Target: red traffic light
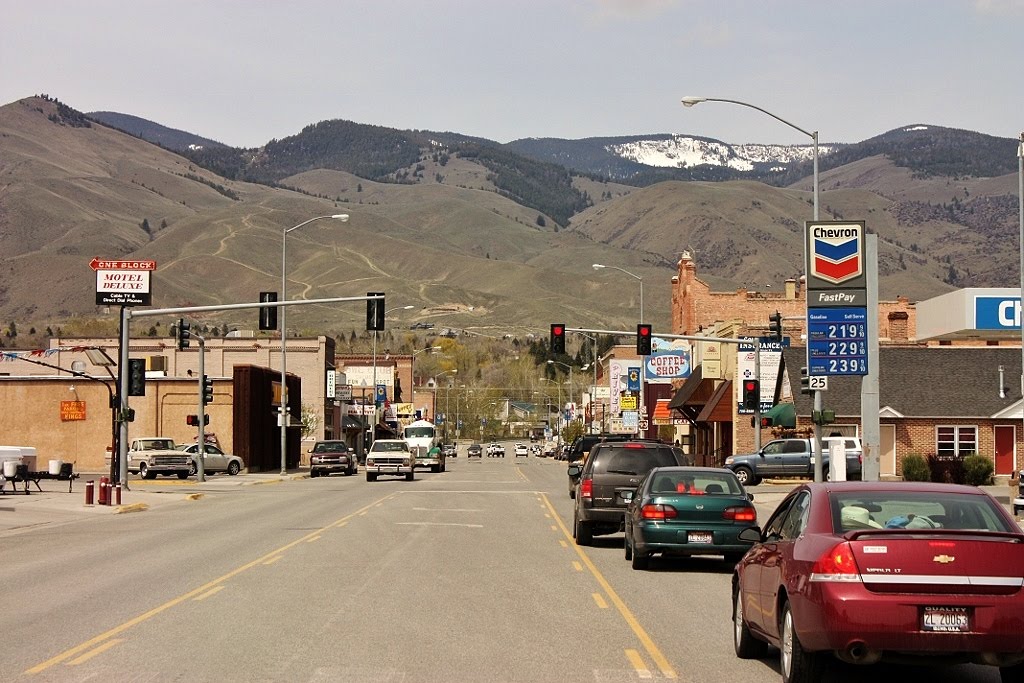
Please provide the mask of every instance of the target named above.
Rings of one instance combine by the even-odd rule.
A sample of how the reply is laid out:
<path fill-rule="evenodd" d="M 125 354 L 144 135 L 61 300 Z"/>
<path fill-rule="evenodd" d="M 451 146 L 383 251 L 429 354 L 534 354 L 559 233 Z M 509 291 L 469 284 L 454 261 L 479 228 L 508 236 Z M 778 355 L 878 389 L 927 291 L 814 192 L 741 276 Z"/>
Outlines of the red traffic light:
<path fill-rule="evenodd" d="M 564 335 L 564 327 L 560 325 L 552 325 L 551 329 L 551 333 L 557 336 Z"/>
<path fill-rule="evenodd" d="M 744 384 L 744 391 L 748 392 L 752 392 L 757 390 L 758 384 L 756 380 L 746 380 Z"/>

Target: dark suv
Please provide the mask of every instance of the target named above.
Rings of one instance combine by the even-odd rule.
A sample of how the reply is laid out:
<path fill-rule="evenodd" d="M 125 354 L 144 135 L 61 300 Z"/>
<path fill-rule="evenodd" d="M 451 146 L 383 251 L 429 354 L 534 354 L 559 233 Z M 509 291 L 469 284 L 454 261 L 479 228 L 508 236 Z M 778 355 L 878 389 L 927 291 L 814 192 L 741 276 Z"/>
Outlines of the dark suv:
<path fill-rule="evenodd" d="M 583 546 L 591 545 L 594 535 L 612 534 L 622 530 L 626 508 L 641 480 L 653 468 L 660 467 L 693 465 L 690 458 L 680 449 L 669 444 L 650 441 L 601 442 L 594 446 L 584 464 L 570 465 L 569 470 L 580 469 L 575 498 L 573 534 L 577 544 Z"/>
<path fill-rule="evenodd" d="M 614 441 L 618 442 L 636 439 L 632 434 L 606 434 L 590 434 L 578 436 L 565 450 L 565 459 L 569 462 L 570 470 L 568 477 L 568 490 L 570 498 L 575 498 L 575 490 L 579 479 L 578 470 L 574 477 L 571 464 L 585 459 L 594 446 L 599 443 Z"/>

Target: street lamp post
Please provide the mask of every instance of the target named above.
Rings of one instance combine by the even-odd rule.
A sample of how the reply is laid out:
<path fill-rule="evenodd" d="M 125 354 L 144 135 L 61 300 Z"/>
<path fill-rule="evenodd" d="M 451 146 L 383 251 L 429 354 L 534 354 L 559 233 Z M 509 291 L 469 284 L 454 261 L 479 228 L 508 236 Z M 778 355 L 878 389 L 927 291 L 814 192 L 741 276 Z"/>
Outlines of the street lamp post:
<path fill-rule="evenodd" d="M 558 412 L 559 416 L 557 426 L 558 424 L 558 431 L 559 441 L 561 441 L 561 436 L 562 428 L 561 429 L 562 416 L 561 383 L 548 378 L 542 377 L 540 381 L 547 381 L 556 384 L 558 395 Z"/>
<path fill-rule="evenodd" d="M 592 267 L 596 270 L 600 269 L 609 268 L 617 270 L 626 274 L 638 280 L 640 285 L 640 318 L 639 323 L 644 324 L 643 278 L 620 267 L 595 263 Z M 645 367 L 646 361 L 644 357 L 641 357 L 640 387 L 638 400 L 639 402 L 639 408 L 642 413 L 643 420 L 647 422 L 649 418 L 645 401 Z"/>
<path fill-rule="evenodd" d="M 597 355 L 597 339 L 596 335 L 592 336 L 585 333 L 578 333 L 590 340 L 592 343 L 592 359 L 591 363 L 593 367 L 593 383 L 590 394 L 591 410 L 591 419 L 590 432 L 594 434 L 593 425 L 596 420 L 596 409 L 597 377 L 598 364 Z"/>
<path fill-rule="evenodd" d="M 819 136 L 818 131 L 809 131 L 760 107 L 750 103 L 729 99 L 687 96 L 682 98 L 681 103 L 687 107 L 691 107 L 702 102 L 722 102 L 735 104 L 757 110 L 811 138 L 813 143 L 813 221 L 819 221 Z M 823 482 L 823 471 L 821 447 L 821 426 L 815 422 L 814 429 L 814 482 Z M 821 390 L 815 390 L 813 397 L 813 410 L 820 415 L 823 405 L 823 398 Z M 804 261 L 805 267 L 807 262 L 807 239 L 805 234 L 804 243 Z M 1022 253 L 1022 266 L 1024 266 L 1024 253 Z M 758 429 L 760 429 L 759 421 L 755 420 Z M 805 293 L 805 308 L 806 306 L 806 291 Z M 1021 280 L 1024 282 L 1024 273 Z"/>
<path fill-rule="evenodd" d="M 279 418 L 281 458 L 281 475 L 286 475 L 287 461 L 288 394 L 287 389 L 286 352 L 287 327 L 286 322 L 287 306 L 280 306 L 281 332 L 281 358 L 280 397 Z M 290 228 L 282 229 L 281 292 L 281 302 L 287 302 L 286 289 L 287 284 L 286 269 L 286 254 L 287 234 L 315 221 L 329 219 L 347 222 L 349 218 L 349 214 L 334 214 L 314 217 Z"/>

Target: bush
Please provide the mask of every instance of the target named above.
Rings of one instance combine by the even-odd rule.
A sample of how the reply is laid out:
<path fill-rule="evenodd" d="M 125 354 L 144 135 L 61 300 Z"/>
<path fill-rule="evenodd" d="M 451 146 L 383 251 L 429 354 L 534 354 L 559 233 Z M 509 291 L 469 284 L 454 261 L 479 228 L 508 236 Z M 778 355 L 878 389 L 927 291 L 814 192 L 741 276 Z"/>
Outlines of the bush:
<path fill-rule="evenodd" d="M 983 486 L 993 484 L 994 465 L 991 459 L 981 455 L 973 454 L 963 457 L 963 466 L 965 483 L 974 486 Z"/>
<path fill-rule="evenodd" d="M 934 454 L 930 454 L 927 458 L 929 468 L 932 482 L 939 483 L 948 483 L 961 484 L 965 483 L 964 464 L 962 456 L 953 455 L 949 456 L 945 455 L 941 456 Z"/>
<path fill-rule="evenodd" d="M 902 475 L 904 481 L 919 481 L 923 482 L 930 481 L 931 476 L 928 462 L 923 455 L 912 453 L 905 456 L 902 461 Z"/>

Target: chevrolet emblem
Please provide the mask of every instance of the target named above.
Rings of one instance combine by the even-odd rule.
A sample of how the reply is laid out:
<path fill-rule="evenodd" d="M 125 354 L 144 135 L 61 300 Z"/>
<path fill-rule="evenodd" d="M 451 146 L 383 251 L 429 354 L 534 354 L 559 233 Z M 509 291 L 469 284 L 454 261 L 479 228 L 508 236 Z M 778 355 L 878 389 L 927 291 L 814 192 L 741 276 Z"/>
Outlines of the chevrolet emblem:
<path fill-rule="evenodd" d="M 942 564 L 948 564 L 955 561 L 955 557 L 943 554 L 943 555 L 934 556 L 933 561 Z"/>

